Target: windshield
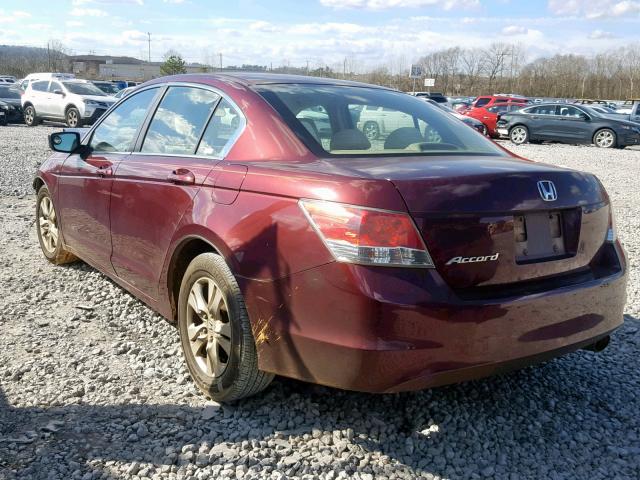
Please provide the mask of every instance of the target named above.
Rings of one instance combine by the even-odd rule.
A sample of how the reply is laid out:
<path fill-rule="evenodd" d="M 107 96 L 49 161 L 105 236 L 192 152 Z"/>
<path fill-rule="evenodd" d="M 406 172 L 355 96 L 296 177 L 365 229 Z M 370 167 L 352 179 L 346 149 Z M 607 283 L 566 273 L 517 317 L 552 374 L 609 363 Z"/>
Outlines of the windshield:
<path fill-rule="evenodd" d="M 107 82 L 101 83 L 103 82 L 99 83 L 94 83 L 94 85 L 100 89 L 100 90 L 109 95 L 115 95 L 119 90 L 119 88 L 114 84 Z"/>
<path fill-rule="evenodd" d="M 14 87 L 2 86 L 0 86 L 0 98 L 11 99 L 20 99 L 20 95 L 18 90 Z"/>
<path fill-rule="evenodd" d="M 71 82 L 63 82 L 63 84 L 67 89 L 70 92 L 74 94 L 83 95 L 102 96 L 106 96 L 105 93 L 94 85 L 89 83 Z"/>
<path fill-rule="evenodd" d="M 441 109 L 411 95 L 386 89 L 346 86 L 286 84 L 260 86 L 258 91 L 279 113 L 297 135 L 302 138 L 311 150 L 322 156 L 391 155 L 395 156 L 437 154 L 505 155 L 503 151 L 479 133 L 469 128 Z"/>

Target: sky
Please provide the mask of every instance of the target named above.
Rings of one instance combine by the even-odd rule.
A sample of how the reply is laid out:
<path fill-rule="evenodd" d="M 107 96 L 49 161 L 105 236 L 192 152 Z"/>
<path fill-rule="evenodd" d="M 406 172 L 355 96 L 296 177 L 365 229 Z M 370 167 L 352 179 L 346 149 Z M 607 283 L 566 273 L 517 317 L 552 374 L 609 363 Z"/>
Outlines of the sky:
<path fill-rule="evenodd" d="M 247 64 L 305 66 L 341 65 L 346 57 L 355 70 L 387 65 L 393 70 L 402 69 L 426 53 L 448 47 L 484 47 L 496 41 L 521 44 L 526 48 L 528 59 L 560 53 L 591 54 L 640 41 L 640 0 L 287 0 L 65 0 L 30 0 L 26 1 L 0 0 L 0 44 L 45 46 L 50 39 L 59 41 L 74 54 L 125 55 L 148 58 L 148 32 L 151 32 L 151 60 L 158 61 L 170 49 L 177 51 L 189 62 L 219 63 L 221 53 L 224 66 Z"/>

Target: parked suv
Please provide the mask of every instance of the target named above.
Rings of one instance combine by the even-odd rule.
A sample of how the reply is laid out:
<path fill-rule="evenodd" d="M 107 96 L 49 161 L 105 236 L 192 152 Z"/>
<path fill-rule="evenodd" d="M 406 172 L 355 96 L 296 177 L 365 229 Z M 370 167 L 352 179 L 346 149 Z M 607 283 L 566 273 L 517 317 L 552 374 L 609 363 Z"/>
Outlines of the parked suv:
<path fill-rule="evenodd" d="M 117 99 L 108 96 L 93 84 L 83 80 L 59 80 L 54 78 L 49 80 L 36 80 L 29 83 L 21 99 L 24 112 L 25 122 L 28 126 L 35 126 L 42 120 L 64 121 L 69 127 L 74 128 L 80 127 L 86 124 L 91 124 L 103 114 Z"/>
<path fill-rule="evenodd" d="M 486 108 L 490 107 L 498 103 L 502 104 L 506 103 L 521 104 L 529 103 L 529 101 L 523 97 L 509 96 L 505 96 L 493 95 L 491 96 L 482 96 L 476 97 L 468 108 L 460 111 L 462 113 L 466 114 L 466 112 L 472 109 L 481 107 Z"/>

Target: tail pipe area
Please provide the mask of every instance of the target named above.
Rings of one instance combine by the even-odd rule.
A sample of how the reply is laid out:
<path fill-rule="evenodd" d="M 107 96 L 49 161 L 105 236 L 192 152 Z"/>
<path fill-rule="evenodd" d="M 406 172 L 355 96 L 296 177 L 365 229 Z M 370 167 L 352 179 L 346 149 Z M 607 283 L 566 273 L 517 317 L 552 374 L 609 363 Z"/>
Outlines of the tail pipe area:
<path fill-rule="evenodd" d="M 610 336 L 608 335 L 593 343 L 582 348 L 585 350 L 587 350 L 595 352 L 600 352 L 602 351 L 609 345 L 610 341 Z"/>

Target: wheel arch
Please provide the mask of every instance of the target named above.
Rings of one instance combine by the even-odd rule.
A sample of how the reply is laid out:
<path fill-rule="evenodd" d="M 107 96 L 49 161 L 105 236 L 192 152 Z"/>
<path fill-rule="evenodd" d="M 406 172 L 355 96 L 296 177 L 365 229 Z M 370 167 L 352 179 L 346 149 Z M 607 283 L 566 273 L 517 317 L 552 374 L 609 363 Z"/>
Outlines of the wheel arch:
<path fill-rule="evenodd" d="M 65 114 L 65 116 L 70 108 L 74 108 L 80 112 L 79 108 L 73 103 L 70 103 L 66 105 L 64 110 Z"/>
<path fill-rule="evenodd" d="M 33 188 L 36 193 L 39 191 L 42 186 L 46 186 L 46 184 L 44 180 L 38 175 L 33 179 L 32 186 Z"/>
<path fill-rule="evenodd" d="M 210 239 L 200 234 L 191 234 L 171 243 L 175 245 L 171 253 L 167 264 L 166 283 L 166 290 L 169 302 L 170 312 L 170 320 L 177 321 L 177 309 L 178 299 L 182 278 L 188 266 L 195 257 L 203 253 L 211 252 L 219 255 L 226 259 L 224 254 L 220 250 Z"/>

